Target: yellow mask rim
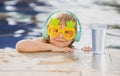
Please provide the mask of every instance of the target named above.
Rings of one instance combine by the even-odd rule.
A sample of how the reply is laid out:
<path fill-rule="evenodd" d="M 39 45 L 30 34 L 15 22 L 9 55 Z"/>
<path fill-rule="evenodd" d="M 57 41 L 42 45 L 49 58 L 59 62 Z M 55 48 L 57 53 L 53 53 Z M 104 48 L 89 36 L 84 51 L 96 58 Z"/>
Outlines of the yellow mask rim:
<path fill-rule="evenodd" d="M 62 33 L 63 37 L 67 40 L 71 40 L 74 39 L 75 35 L 76 32 L 75 32 L 75 28 L 68 28 L 68 27 L 65 27 L 64 29 L 61 29 L 60 26 L 59 27 L 58 26 L 50 26 L 48 27 L 48 35 L 54 38 L 56 38 L 57 36 L 59 36 L 60 33 Z M 65 34 L 66 31 L 71 31 L 74 34 L 72 36 L 69 36 L 69 33 L 67 37 L 67 34 Z M 53 32 L 51 33 L 51 31 L 50 30 L 53 29 L 53 30 L 55 29 L 58 30 L 58 32 L 54 34 Z M 68 37 L 69 36 L 69 37 Z"/>

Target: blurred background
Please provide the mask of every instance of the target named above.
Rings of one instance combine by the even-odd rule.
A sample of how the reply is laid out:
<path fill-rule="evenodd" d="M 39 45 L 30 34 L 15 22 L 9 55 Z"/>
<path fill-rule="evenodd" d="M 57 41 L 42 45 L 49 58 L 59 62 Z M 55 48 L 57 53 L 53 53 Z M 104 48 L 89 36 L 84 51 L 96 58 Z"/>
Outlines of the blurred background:
<path fill-rule="evenodd" d="M 15 44 L 20 40 L 25 39 L 31 39 L 35 37 L 39 37 L 42 36 L 41 31 L 43 23 L 43 22 L 51 12 L 55 10 L 62 9 L 66 9 L 74 12 L 79 17 L 82 24 L 82 26 L 90 27 L 89 26 L 95 24 L 104 24 L 108 25 L 107 36 L 107 41 L 106 48 L 109 48 L 120 49 L 120 0 L 0 0 L 0 49 L 7 48 L 15 48 Z"/>

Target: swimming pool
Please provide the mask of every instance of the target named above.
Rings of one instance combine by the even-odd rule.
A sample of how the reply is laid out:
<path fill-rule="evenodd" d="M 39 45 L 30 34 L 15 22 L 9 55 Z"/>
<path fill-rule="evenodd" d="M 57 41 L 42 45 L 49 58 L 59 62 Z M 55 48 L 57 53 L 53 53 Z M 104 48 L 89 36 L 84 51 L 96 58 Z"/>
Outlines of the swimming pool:
<path fill-rule="evenodd" d="M 20 40 L 25 39 L 30 39 L 35 37 L 39 37 L 41 36 L 41 32 L 42 24 L 43 21 L 37 21 L 36 23 L 35 16 L 35 15 L 39 14 L 46 13 L 46 11 L 38 11 L 34 10 L 34 7 L 37 6 L 50 6 L 45 3 L 46 2 L 34 0 L 10 0 L 12 1 L 8 0 L 2 0 L 0 3 L 0 48 L 7 48 L 5 47 L 15 48 L 16 43 Z"/>

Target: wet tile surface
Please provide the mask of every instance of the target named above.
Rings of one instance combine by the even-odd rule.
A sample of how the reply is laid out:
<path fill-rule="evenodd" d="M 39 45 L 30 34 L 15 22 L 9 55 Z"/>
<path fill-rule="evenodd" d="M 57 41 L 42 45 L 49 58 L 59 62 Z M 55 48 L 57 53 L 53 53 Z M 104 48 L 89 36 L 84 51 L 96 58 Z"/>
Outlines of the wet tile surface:
<path fill-rule="evenodd" d="M 11 74 L 15 71 L 17 71 L 17 73 L 13 73 L 16 75 L 22 72 L 24 73 L 19 75 L 23 75 L 34 76 L 41 75 L 45 75 L 45 76 L 54 74 L 55 76 L 58 75 L 58 76 L 61 75 L 69 76 L 67 75 L 73 76 L 75 75 L 80 76 L 78 75 L 86 76 L 90 75 L 91 76 L 97 76 L 95 75 L 102 76 L 106 75 L 115 76 L 119 76 L 120 74 L 120 67 L 119 62 L 120 56 L 115 53 L 120 51 L 115 51 L 115 52 L 111 50 L 109 51 L 107 50 L 105 55 L 92 55 L 92 53 L 88 53 L 80 52 L 80 50 L 76 50 L 72 53 L 56 53 L 50 52 L 32 53 L 17 53 L 15 49 L 11 49 L 5 50 L 6 49 L 1 49 L 0 52 L 0 74 L 3 75 L 6 71 L 9 75 L 10 72 Z M 47 75 L 46 73 L 47 71 Z"/>

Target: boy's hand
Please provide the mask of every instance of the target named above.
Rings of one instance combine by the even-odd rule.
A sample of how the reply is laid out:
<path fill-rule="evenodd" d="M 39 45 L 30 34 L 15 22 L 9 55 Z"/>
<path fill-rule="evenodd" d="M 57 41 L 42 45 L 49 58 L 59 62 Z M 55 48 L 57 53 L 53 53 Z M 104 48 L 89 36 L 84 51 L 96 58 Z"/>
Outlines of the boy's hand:
<path fill-rule="evenodd" d="M 88 52 L 92 51 L 92 48 L 90 46 L 86 46 L 80 49 L 83 51 Z"/>
<path fill-rule="evenodd" d="M 66 53 L 74 51 L 73 50 L 72 48 L 66 47 L 62 48 L 64 47 L 59 47 L 52 45 L 51 46 L 51 51 L 54 52 L 65 52 Z"/>

